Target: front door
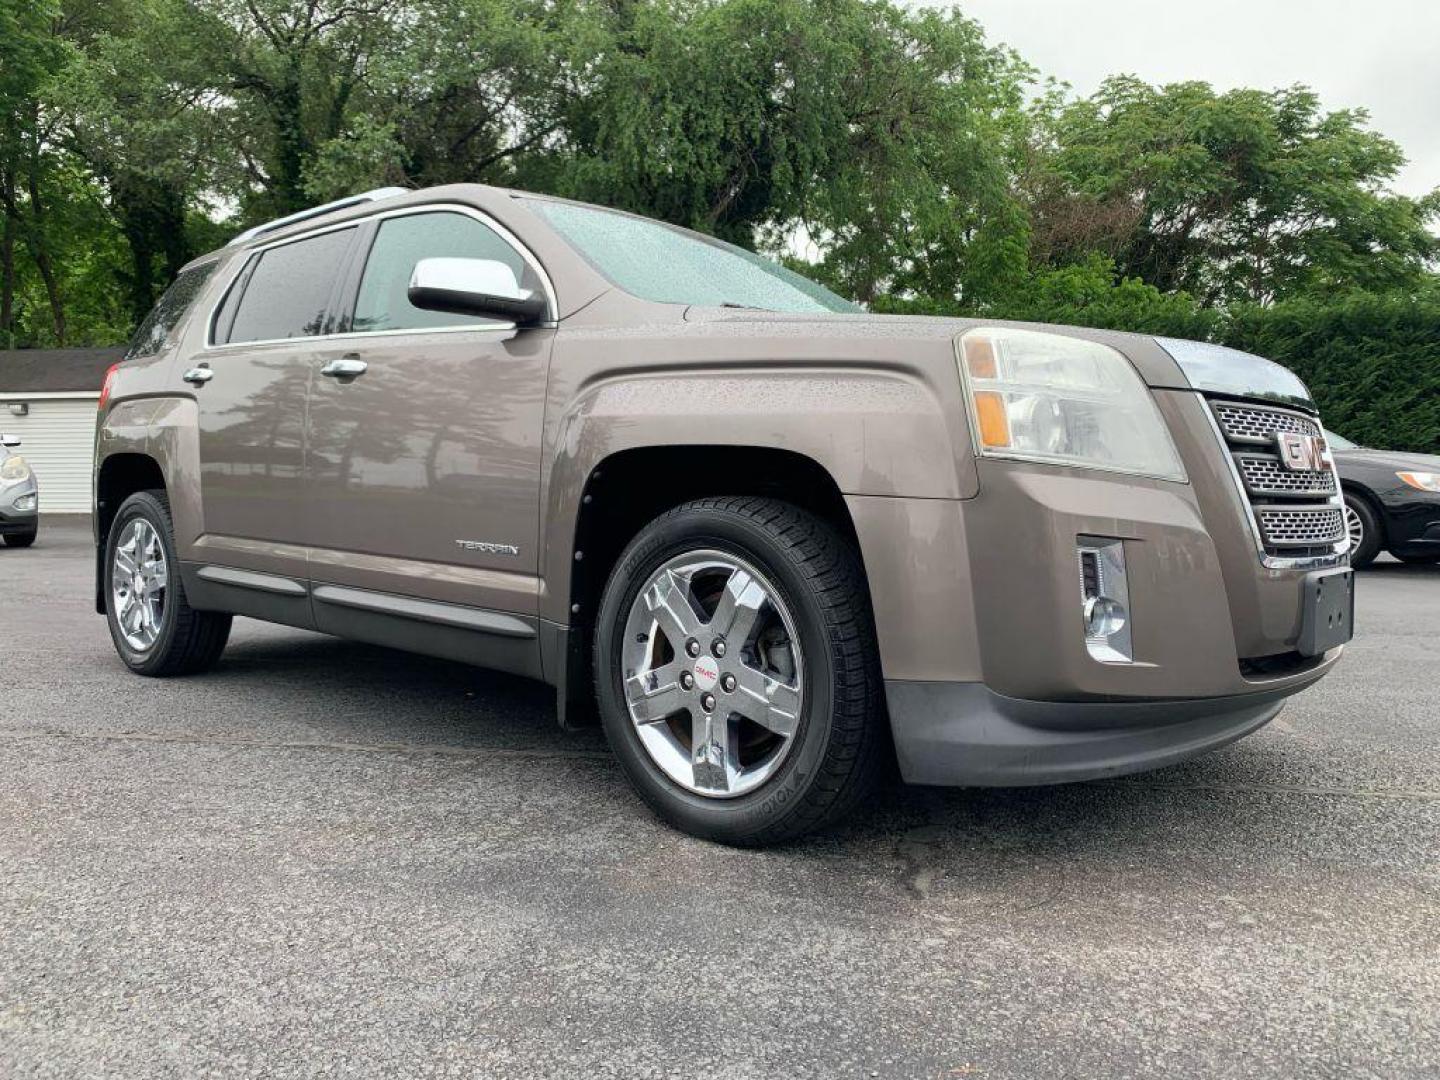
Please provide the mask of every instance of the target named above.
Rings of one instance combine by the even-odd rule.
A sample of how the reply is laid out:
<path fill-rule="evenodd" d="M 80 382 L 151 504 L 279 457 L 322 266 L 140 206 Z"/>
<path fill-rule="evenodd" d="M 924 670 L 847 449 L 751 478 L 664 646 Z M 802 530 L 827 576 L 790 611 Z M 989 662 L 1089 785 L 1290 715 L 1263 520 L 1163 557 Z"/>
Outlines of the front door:
<path fill-rule="evenodd" d="M 503 611 L 533 619 L 537 612 L 540 444 L 546 381 L 553 330 L 421 310 L 409 304 L 406 289 L 417 260 L 431 256 L 500 259 L 510 264 L 521 281 L 532 285 L 536 274 L 523 255 L 478 217 L 458 210 L 430 210 L 383 217 L 368 229 L 369 255 L 356 277 L 349 333 L 325 341 L 314 358 L 309 405 L 308 490 L 305 513 L 318 620 L 325 627 L 326 596 L 347 610 L 330 612 L 336 632 L 353 632 L 356 607 L 396 611 L 393 597 L 409 597 L 483 611 L 452 612 L 422 605 L 399 606 L 422 624 L 430 614 L 463 622 Z"/>
<path fill-rule="evenodd" d="M 188 359 L 185 377 L 193 383 L 198 410 L 198 445 L 202 522 L 193 557 L 198 563 L 282 575 L 303 583 L 308 568 L 300 522 L 307 494 L 305 475 L 305 421 L 307 396 L 314 368 L 314 335 L 318 333 L 356 229 L 350 226 L 265 249 L 250 259 L 221 306 L 211 330 L 213 347 Z"/>

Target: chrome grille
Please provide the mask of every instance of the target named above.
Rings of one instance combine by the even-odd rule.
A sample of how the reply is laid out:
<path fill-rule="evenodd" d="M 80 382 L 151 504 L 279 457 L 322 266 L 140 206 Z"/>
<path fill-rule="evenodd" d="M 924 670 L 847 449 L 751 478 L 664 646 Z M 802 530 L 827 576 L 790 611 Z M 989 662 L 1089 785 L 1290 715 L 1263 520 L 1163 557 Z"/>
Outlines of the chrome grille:
<path fill-rule="evenodd" d="M 1250 507 L 1256 541 L 1266 565 L 1286 565 L 1288 560 L 1327 560 L 1324 565 L 1343 559 L 1346 537 L 1342 503 L 1334 470 L 1291 470 L 1281 458 L 1278 435 L 1289 433 L 1324 437 L 1318 420 L 1286 407 L 1223 399 L 1208 400 L 1218 434 L 1233 464 L 1236 483 Z"/>
<path fill-rule="evenodd" d="M 1259 407 L 1246 406 L 1223 402 L 1214 402 L 1212 406 L 1225 436 L 1232 441 L 1272 444 L 1276 433 L 1282 431 L 1313 435 L 1320 435 L 1319 425 L 1305 417 L 1293 413 Z"/>
<path fill-rule="evenodd" d="M 1271 456 L 1247 455 L 1235 455 L 1246 486 L 1252 495 L 1270 495 L 1286 497 L 1327 497 L 1335 493 L 1335 478 L 1331 471 L 1292 471 L 1286 468 L 1279 459 Z"/>
<path fill-rule="evenodd" d="M 1267 543 L 1277 546 L 1314 546 L 1332 544 L 1342 539 L 1345 534 L 1343 512 L 1338 508 L 1279 508 L 1264 507 L 1256 509 L 1263 535 Z"/>

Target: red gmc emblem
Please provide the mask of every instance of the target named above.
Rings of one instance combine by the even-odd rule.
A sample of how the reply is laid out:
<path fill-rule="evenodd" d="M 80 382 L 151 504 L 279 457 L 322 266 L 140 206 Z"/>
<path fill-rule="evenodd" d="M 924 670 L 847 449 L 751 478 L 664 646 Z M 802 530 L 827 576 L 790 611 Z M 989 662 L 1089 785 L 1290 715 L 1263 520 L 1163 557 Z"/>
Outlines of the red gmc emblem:
<path fill-rule="evenodd" d="M 1327 448 L 1324 439 L 1315 435 L 1287 432 L 1278 432 L 1276 436 L 1281 459 L 1286 468 L 1292 471 L 1321 471 L 1329 468 L 1330 462 Z"/>

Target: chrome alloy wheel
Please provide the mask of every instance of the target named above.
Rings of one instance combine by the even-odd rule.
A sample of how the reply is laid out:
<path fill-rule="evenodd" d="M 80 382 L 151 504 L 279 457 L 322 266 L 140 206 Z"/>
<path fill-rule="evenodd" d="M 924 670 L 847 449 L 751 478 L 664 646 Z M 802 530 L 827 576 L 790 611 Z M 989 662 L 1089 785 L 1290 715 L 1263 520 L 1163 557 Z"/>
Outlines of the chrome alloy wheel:
<path fill-rule="evenodd" d="M 754 567 L 729 553 L 702 549 L 672 558 L 653 572 L 635 598 L 626 621 L 620 656 L 625 701 L 640 741 L 655 764 L 676 784 L 696 794 L 729 799 L 752 791 L 774 775 L 794 745 L 803 703 L 803 660 L 794 621 L 775 586 Z"/>
<path fill-rule="evenodd" d="M 167 562 L 158 534 L 150 522 L 142 518 L 134 518 L 126 526 L 116 546 L 112 568 L 111 603 L 121 633 L 129 647 L 139 652 L 148 651 L 154 644 L 160 629 L 168 580 Z"/>
<path fill-rule="evenodd" d="M 1356 551 L 1364 541 L 1365 535 L 1365 529 L 1363 520 L 1355 510 L 1347 503 L 1344 508 L 1344 514 L 1351 552 Z"/>

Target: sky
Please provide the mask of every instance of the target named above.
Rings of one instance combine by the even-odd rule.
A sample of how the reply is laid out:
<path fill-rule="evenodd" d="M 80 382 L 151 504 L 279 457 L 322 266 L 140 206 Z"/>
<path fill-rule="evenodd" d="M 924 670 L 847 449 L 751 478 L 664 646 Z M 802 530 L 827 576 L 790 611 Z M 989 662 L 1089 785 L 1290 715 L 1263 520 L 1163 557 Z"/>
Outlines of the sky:
<path fill-rule="evenodd" d="M 1304 82 L 1316 91 L 1327 109 L 1362 107 L 1370 112 L 1371 126 L 1399 143 L 1410 162 L 1395 180 L 1393 190 L 1416 197 L 1440 186 L 1440 0 L 959 0 L 960 10 L 984 26 L 989 41 L 1007 43 L 1044 74 L 1069 83 L 1077 94 L 1090 94 L 1108 74 L 1131 73 L 1153 84 L 1202 79 L 1223 90 L 1243 85 L 1269 89 Z M 911 0 L 920 6 L 950 7 L 949 0 Z"/>

